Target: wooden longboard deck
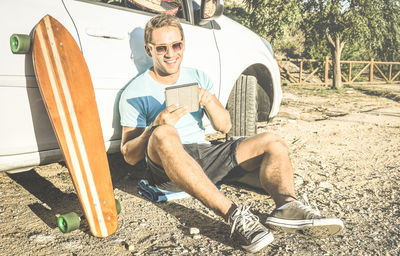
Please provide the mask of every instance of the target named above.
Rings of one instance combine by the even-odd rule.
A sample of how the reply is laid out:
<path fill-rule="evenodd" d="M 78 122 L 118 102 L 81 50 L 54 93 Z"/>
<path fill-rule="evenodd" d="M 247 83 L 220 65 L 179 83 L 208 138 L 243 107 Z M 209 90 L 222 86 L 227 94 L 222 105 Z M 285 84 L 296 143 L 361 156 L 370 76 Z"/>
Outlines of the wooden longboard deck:
<path fill-rule="evenodd" d="M 118 225 L 116 206 L 111 178 L 93 86 L 88 68 L 80 49 L 71 35 L 64 26 L 51 16 L 45 16 L 36 26 L 34 32 L 32 53 L 35 73 L 42 96 L 60 147 L 62 151 L 79 199 L 92 234 L 98 237 L 105 237 L 114 233 Z"/>

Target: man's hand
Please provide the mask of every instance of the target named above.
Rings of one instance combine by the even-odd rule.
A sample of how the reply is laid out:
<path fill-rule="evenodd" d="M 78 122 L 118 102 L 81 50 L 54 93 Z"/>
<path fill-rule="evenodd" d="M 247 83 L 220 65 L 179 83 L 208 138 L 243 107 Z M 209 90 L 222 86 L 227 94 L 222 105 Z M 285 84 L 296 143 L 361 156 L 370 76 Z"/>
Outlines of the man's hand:
<path fill-rule="evenodd" d="M 226 133 L 231 129 L 231 123 L 229 113 L 222 105 L 216 97 L 216 96 L 205 89 L 199 87 L 199 105 L 204 107 L 206 113 L 214 129 L 221 132 Z"/>
<path fill-rule="evenodd" d="M 199 88 L 199 105 L 202 107 L 206 107 L 212 100 L 212 96 L 207 90 L 203 88 Z"/>
<path fill-rule="evenodd" d="M 188 113 L 188 108 L 187 106 L 181 107 L 175 104 L 169 106 L 161 112 L 159 114 L 155 119 L 153 122 L 153 126 L 164 125 L 168 125 L 175 126 L 175 125 L 179 120 L 183 116 Z"/>

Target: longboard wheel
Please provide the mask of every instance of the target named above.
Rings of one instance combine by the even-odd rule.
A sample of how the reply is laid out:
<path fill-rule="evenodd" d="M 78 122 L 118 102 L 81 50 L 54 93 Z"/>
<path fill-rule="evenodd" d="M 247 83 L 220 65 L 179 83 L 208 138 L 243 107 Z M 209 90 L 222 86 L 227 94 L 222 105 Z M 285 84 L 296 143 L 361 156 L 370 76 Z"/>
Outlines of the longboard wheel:
<path fill-rule="evenodd" d="M 23 34 L 12 34 L 10 38 L 10 46 L 13 53 L 22 54 L 28 53 L 30 49 L 31 43 L 31 39 L 29 35 Z"/>
<path fill-rule="evenodd" d="M 120 214 L 122 208 L 121 207 L 119 200 L 115 199 L 116 206 L 117 214 Z"/>
<path fill-rule="evenodd" d="M 57 218 L 57 222 L 59 229 L 62 231 L 60 232 L 66 233 L 70 232 L 79 228 L 80 224 L 80 218 L 75 212 L 71 212 L 63 215 L 61 215 Z"/>

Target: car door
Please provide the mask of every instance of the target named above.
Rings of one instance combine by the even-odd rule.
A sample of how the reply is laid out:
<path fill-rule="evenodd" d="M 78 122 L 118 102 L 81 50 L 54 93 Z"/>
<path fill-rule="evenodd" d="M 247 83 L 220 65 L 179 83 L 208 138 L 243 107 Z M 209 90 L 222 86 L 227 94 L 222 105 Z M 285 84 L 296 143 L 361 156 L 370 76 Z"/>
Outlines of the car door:
<path fill-rule="evenodd" d="M 144 28 L 147 21 L 155 14 L 146 11 L 126 7 L 127 0 L 115 1 L 107 4 L 96 1 L 76 0 L 65 0 L 65 5 L 73 20 L 79 35 L 79 42 L 90 71 L 95 89 L 103 132 L 104 138 L 106 142 L 119 144 L 121 131 L 119 121 L 118 108 L 119 94 L 126 84 L 139 73 L 152 66 L 152 60 L 146 54 L 144 50 Z M 208 73 L 217 87 L 219 83 L 219 58 L 212 29 L 201 27 L 193 24 L 193 20 L 189 20 L 181 14 L 181 22 L 185 33 L 186 45 L 185 57 L 181 65 L 195 67 Z M 182 4 L 182 9 L 193 4 Z M 182 10 L 182 14 L 188 10 Z"/>
<path fill-rule="evenodd" d="M 34 1 L 26 0 L 0 0 L 0 110 L 0 172 L 3 168 L 9 169 L 38 164 L 39 162 L 53 159 L 54 155 L 59 154 L 57 140 L 55 136 L 37 85 L 33 67 L 31 54 L 13 54 L 10 48 L 10 35 L 15 34 L 30 34 L 41 19 L 46 15 L 50 15 L 60 21 L 71 33 L 74 38 L 78 38 L 72 22 L 61 1 L 47 0 Z"/>

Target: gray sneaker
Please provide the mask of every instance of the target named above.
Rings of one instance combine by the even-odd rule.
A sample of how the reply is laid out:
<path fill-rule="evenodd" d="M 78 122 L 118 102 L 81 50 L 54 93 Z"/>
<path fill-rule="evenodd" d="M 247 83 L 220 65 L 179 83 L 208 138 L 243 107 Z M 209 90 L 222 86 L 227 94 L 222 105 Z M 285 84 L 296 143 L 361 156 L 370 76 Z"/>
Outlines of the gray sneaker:
<path fill-rule="evenodd" d="M 334 218 L 328 218 L 321 215 L 318 209 L 312 209 L 309 204 L 307 197 L 305 196 L 304 198 L 306 205 L 296 200 L 287 204 L 282 208 L 275 209 L 267 218 L 266 223 L 271 229 L 294 233 L 297 233 L 318 238 L 322 238 L 334 235 L 341 231 L 344 227 L 343 223 L 340 219 Z"/>
<path fill-rule="evenodd" d="M 233 233 L 239 236 L 242 241 L 241 247 L 246 250 L 253 253 L 259 251 L 272 242 L 274 238 L 272 234 L 265 226 L 260 223 L 259 218 L 249 211 L 250 207 L 240 206 L 234 211 L 230 217 L 228 222 L 231 227 L 231 237 Z"/>

